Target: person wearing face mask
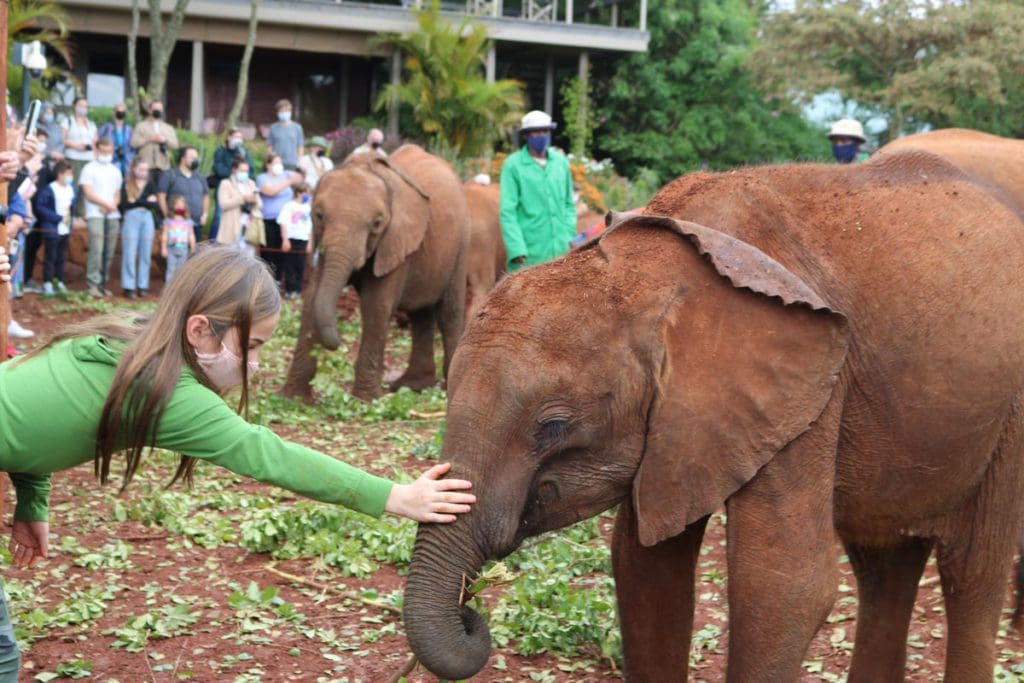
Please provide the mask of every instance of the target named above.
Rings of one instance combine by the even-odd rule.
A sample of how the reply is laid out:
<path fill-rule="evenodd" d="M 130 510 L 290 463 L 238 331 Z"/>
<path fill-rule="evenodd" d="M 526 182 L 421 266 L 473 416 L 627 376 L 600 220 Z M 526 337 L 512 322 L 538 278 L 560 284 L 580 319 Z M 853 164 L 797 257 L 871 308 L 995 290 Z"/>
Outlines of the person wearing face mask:
<path fill-rule="evenodd" d="M 181 148 L 179 155 L 179 163 L 176 168 L 161 174 L 158 187 L 158 200 L 163 218 L 172 216 L 167 201 L 168 196 L 179 195 L 185 198 L 188 210 L 187 217 L 193 222 L 196 241 L 202 241 L 202 227 L 206 224 L 210 205 L 209 188 L 206 177 L 199 170 L 200 165 L 198 149 L 188 145 Z"/>
<path fill-rule="evenodd" d="M 95 150 L 98 140 L 98 133 L 96 125 L 88 118 L 88 101 L 84 98 L 77 98 L 74 103 L 74 115 L 62 125 L 62 131 L 65 149 L 65 156 L 70 162 L 74 171 L 76 182 L 80 184 L 80 175 L 85 166 L 95 158 Z"/>
<path fill-rule="evenodd" d="M 114 106 L 113 113 L 113 119 L 102 125 L 99 130 L 99 138 L 110 138 L 114 144 L 114 162 L 125 177 L 128 176 L 129 167 L 135 155 L 131 142 L 134 128 L 127 122 L 127 112 L 126 105 L 122 102 Z"/>
<path fill-rule="evenodd" d="M 49 297 L 66 290 L 64 270 L 68 249 L 69 236 L 72 226 L 73 207 L 75 203 L 75 192 L 71 165 L 66 161 L 58 161 L 53 168 L 54 180 L 42 187 L 35 197 L 34 206 L 37 222 L 34 232 L 40 235 L 43 248 L 43 283 L 41 289 L 43 296 Z"/>
<path fill-rule="evenodd" d="M 526 144 L 506 159 L 502 168 L 500 180 L 500 220 L 510 271 L 548 261 L 567 253 L 576 231 L 576 212 L 573 196 L 572 179 L 567 158 L 561 152 L 551 148 L 551 133 L 556 127 L 547 113 L 534 110 L 522 117 L 520 132 L 525 138 Z"/>
<path fill-rule="evenodd" d="M 192 222 L 187 215 L 188 214 L 186 199 L 178 194 L 170 198 L 171 215 L 163 220 L 161 234 L 161 255 L 166 259 L 165 276 L 165 282 L 170 283 L 178 269 L 186 262 L 191 252 L 195 250 L 197 243 Z"/>
<path fill-rule="evenodd" d="M 137 156 L 129 168 L 129 173 L 125 181 L 121 197 L 121 210 L 123 214 L 121 276 L 122 293 L 128 299 L 148 296 L 152 247 L 155 234 L 155 215 L 159 210 L 156 186 L 150 175 L 149 165 Z"/>
<path fill-rule="evenodd" d="M 306 260 L 313 250 L 313 237 L 311 213 L 312 201 L 312 192 L 307 182 L 298 182 L 293 187 L 294 197 L 281 208 L 277 220 L 280 230 L 282 247 L 281 261 L 284 278 L 286 299 L 295 299 L 300 298 Z"/>
<path fill-rule="evenodd" d="M 275 109 L 278 120 L 270 126 L 267 138 L 268 153 L 279 155 L 286 170 L 296 170 L 298 159 L 304 155 L 304 134 L 302 126 L 293 120 L 293 109 L 290 101 L 283 99 L 276 102 Z"/>
<path fill-rule="evenodd" d="M 65 148 L 62 128 L 56 119 L 56 111 L 54 105 L 48 103 L 43 105 L 37 127 L 37 137 L 41 132 L 45 132 L 47 139 L 47 154 L 54 161 L 59 161 L 64 159 L 64 154 Z"/>
<path fill-rule="evenodd" d="M 208 180 L 210 188 L 219 188 L 221 183 L 232 176 L 232 168 L 237 159 L 242 159 L 248 167 L 252 168 L 252 161 L 244 144 L 243 132 L 236 127 L 228 131 L 223 145 L 219 146 L 214 153 L 213 172 Z M 222 214 L 222 208 L 218 199 L 215 205 L 209 236 L 209 241 L 216 241 L 218 237 Z"/>
<path fill-rule="evenodd" d="M 265 230 L 266 243 L 261 250 L 260 256 L 270 266 L 275 278 L 280 279 L 283 273 L 283 260 L 281 231 L 277 220 L 282 207 L 294 197 L 292 185 L 301 180 L 301 175 L 285 169 L 279 155 L 269 154 L 265 164 L 266 171 L 257 177 L 256 184 L 262 198 L 262 212 Z"/>
<path fill-rule="evenodd" d="M 85 202 L 85 214 L 88 231 L 88 247 L 86 277 L 89 295 L 96 297 L 111 295 L 109 272 L 115 253 L 120 226 L 119 204 L 124 180 L 120 170 L 114 163 L 114 147 L 111 139 L 103 138 L 97 144 L 97 157 L 83 168 L 79 181 Z"/>
<path fill-rule="evenodd" d="M 146 118 L 135 126 L 130 143 L 140 157 L 149 164 L 155 181 L 159 182 L 159 175 L 171 168 L 171 153 L 179 148 L 179 144 L 174 128 L 165 121 L 163 104 L 157 100 L 149 104 Z"/>
<path fill-rule="evenodd" d="M 383 146 L 384 140 L 384 134 L 380 129 L 374 128 L 369 131 L 365 142 L 354 149 L 350 154 L 350 156 L 369 153 L 374 153 L 384 158 L 389 157 Z"/>
<path fill-rule="evenodd" d="M 313 191 L 315 189 L 320 178 L 335 167 L 328 154 L 328 143 L 325 137 L 315 136 L 309 142 L 309 153 L 300 158 L 298 164 L 298 170 L 303 173 L 306 182 Z"/>
<path fill-rule="evenodd" d="M 246 239 L 246 234 L 254 225 L 254 219 L 262 219 L 262 202 L 255 183 L 251 177 L 250 166 L 244 159 L 236 158 L 231 168 L 231 175 L 219 184 L 217 194 L 217 201 L 222 210 L 221 225 L 215 240 L 220 244 L 231 246 L 251 256 L 255 256 L 255 246 Z"/>
<path fill-rule="evenodd" d="M 860 152 L 860 148 L 866 141 L 862 124 L 854 119 L 841 119 L 833 124 L 828 135 L 832 148 L 833 156 L 839 164 L 848 164 L 866 160 L 869 155 Z"/>
<path fill-rule="evenodd" d="M 248 423 L 249 379 L 259 368 L 260 352 L 273 333 L 280 315 L 281 299 L 265 265 L 232 249 L 207 245 L 184 265 L 147 318 L 100 317 L 67 328 L 44 346 L 12 362 L 0 364 L 0 469 L 8 473 L 16 494 L 10 547 L 13 566 L 32 568 L 48 556 L 50 535 L 48 503 L 52 473 L 87 464 L 101 484 L 123 473 L 122 489 L 130 485 L 152 446 L 181 454 L 180 463 L 172 481 L 191 485 L 197 461 L 204 461 L 323 503 L 341 505 L 377 518 L 386 512 L 424 523 L 450 523 L 476 503 L 468 481 L 444 477 L 451 464 L 436 464 L 412 483 L 399 485 L 356 468 L 333 456 L 284 440 L 268 428 Z M 8 610 L 0 604 L 0 632 L 12 632 Z M 224 397 L 231 391 L 232 405 Z"/>

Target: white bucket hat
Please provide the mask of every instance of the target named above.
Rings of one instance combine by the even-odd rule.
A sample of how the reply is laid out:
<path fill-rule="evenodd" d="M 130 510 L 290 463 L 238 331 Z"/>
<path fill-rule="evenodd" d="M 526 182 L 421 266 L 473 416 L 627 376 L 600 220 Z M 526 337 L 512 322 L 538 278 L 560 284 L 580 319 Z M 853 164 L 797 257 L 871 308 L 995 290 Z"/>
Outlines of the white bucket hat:
<path fill-rule="evenodd" d="M 519 132 L 522 133 L 539 130 L 554 130 L 556 125 L 548 114 L 539 110 L 532 110 L 522 117 Z"/>
<path fill-rule="evenodd" d="M 862 124 L 858 121 L 853 119 L 842 119 L 835 122 L 826 137 L 844 137 L 857 139 L 862 143 L 866 141 Z"/>

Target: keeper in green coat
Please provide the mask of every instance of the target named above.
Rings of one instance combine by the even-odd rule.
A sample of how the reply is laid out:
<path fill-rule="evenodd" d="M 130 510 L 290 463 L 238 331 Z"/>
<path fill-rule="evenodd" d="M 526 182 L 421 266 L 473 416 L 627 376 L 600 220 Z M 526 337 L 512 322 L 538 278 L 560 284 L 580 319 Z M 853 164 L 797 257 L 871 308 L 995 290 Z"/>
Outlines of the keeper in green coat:
<path fill-rule="evenodd" d="M 249 377 L 258 370 L 259 353 L 277 325 L 281 303 L 275 281 L 264 263 L 234 250 L 211 245 L 190 258 L 164 292 L 150 319 L 97 318 L 69 329 L 40 349 L 0 365 L 0 470 L 8 474 L 16 492 L 10 549 L 14 566 L 31 567 L 47 556 L 49 536 L 48 505 L 51 473 L 91 462 L 102 484 L 114 469 L 123 473 L 123 487 L 129 484 L 149 447 L 169 449 L 182 455 L 174 480 L 190 483 L 196 460 L 204 460 L 319 501 L 343 505 L 376 517 L 387 511 L 423 522 L 452 522 L 475 501 L 468 481 L 442 478 L 451 465 L 436 465 L 411 484 L 396 484 L 357 469 L 330 456 L 284 440 L 265 427 L 250 424 L 242 415 L 247 411 Z M 0 683 L 17 682 L 20 658 L 0 584 Z M 233 410 L 222 396 L 240 389 L 239 411 Z M 5 278 L 7 256 L 0 251 L 0 279 Z"/>
<path fill-rule="evenodd" d="M 568 161 L 564 154 L 551 148 L 551 133 L 556 127 L 549 115 L 541 111 L 531 111 L 522 118 L 520 133 L 525 136 L 526 144 L 507 158 L 502 168 L 500 183 L 500 220 L 510 271 L 546 262 L 567 253 L 576 232 L 576 211 L 573 199 L 573 185 Z"/>

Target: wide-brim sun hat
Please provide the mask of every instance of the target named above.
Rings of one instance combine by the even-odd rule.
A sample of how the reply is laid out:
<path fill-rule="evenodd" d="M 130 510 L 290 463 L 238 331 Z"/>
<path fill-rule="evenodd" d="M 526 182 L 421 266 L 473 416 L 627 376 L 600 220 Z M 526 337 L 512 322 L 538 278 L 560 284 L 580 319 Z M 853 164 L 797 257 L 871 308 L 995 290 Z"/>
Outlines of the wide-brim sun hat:
<path fill-rule="evenodd" d="M 557 127 L 548 114 L 539 110 L 532 110 L 522 117 L 519 132 L 524 133 L 543 130 L 548 131 L 553 130 Z"/>
<path fill-rule="evenodd" d="M 309 142 L 309 146 L 317 146 L 325 148 L 325 149 L 329 147 L 328 142 L 325 137 L 321 136 L 313 136 Z"/>
<path fill-rule="evenodd" d="M 827 135 L 828 138 L 839 137 L 843 137 L 856 139 L 863 143 L 866 141 L 862 124 L 858 121 L 853 119 L 842 119 L 835 122 Z"/>

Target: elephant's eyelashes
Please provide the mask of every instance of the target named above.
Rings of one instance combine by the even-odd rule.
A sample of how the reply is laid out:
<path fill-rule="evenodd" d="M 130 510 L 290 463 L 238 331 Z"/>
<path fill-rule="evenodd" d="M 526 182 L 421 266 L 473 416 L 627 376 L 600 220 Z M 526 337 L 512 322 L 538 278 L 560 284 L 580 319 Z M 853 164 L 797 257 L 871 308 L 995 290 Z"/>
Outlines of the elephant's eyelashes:
<path fill-rule="evenodd" d="M 568 421 L 564 419 L 549 419 L 540 424 L 534 433 L 535 448 L 534 453 L 539 455 L 544 453 L 553 451 L 557 452 L 564 448 L 567 436 L 567 429 Z"/>

